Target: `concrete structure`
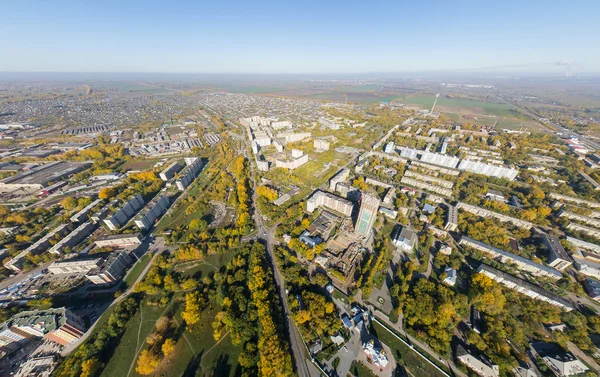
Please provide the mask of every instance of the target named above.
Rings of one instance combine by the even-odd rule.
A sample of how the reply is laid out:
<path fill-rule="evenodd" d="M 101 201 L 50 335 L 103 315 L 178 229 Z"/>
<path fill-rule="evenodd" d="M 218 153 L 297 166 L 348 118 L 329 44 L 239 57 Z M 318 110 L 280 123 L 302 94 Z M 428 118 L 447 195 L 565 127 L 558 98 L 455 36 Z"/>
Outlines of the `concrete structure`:
<path fill-rule="evenodd" d="M 284 140 L 285 143 L 289 143 L 301 141 L 312 136 L 313 135 L 309 132 L 302 132 L 298 133 L 290 132 L 282 132 L 284 133 L 279 133 L 276 135 L 278 139 Z"/>
<path fill-rule="evenodd" d="M 473 356 L 462 346 L 458 345 L 456 349 L 456 357 L 458 361 L 462 363 L 466 366 L 472 371 L 476 374 L 483 377 L 500 377 L 500 373 L 498 365 L 493 364 L 487 360 Z"/>
<path fill-rule="evenodd" d="M 77 223 L 81 223 L 87 220 L 88 216 L 88 215 L 95 206 L 102 202 L 102 199 L 96 199 L 91 203 L 78 212 L 70 218 L 71 222 Z"/>
<path fill-rule="evenodd" d="M 506 198 L 505 198 L 504 194 L 496 190 L 494 190 L 488 189 L 488 190 L 485 196 L 486 199 L 501 202 L 506 202 Z"/>
<path fill-rule="evenodd" d="M 574 309 L 573 305 L 568 301 L 526 281 L 491 267 L 482 263 L 476 272 L 483 273 L 495 281 L 510 289 L 515 290 L 532 298 L 547 302 L 552 305 L 557 306 L 567 311 L 570 311 Z"/>
<path fill-rule="evenodd" d="M 375 222 L 380 204 L 380 200 L 376 197 L 372 196 L 368 194 L 362 193 L 360 201 L 360 207 L 358 217 L 356 221 L 355 229 L 355 233 L 366 238 L 370 236 L 374 222 Z"/>
<path fill-rule="evenodd" d="M 493 177 L 504 178 L 511 180 L 514 180 L 518 174 L 519 170 L 518 169 L 510 168 L 503 166 L 489 164 L 470 160 L 462 160 L 459 165 L 457 169 L 467 171 L 474 173 Z"/>
<path fill-rule="evenodd" d="M 261 160 L 257 159 L 256 161 L 257 167 L 259 171 L 269 171 L 269 162 L 265 160 Z"/>
<path fill-rule="evenodd" d="M 308 162 L 308 155 L 304 154 L 297 158 L 287 159 L 280 158 L 276 159 L 275 160 L 275 166 L 281 168 L 289 169 L 292 170 L 297 168 L 303 165 Z"/>
<path fill-rule="evenodd" d="M 600 281 L 588 278 L 587 278 L 584 283 L 584 284 L 586 291 L 590 297 L 591 298 L 596 301 L 600 301 Z"/>
<path fill-rule="evenodd" d="M 159 196 L 158 196 L 151 201 L 142 212 L 136 216 L 135 223 L 138 228 L 142 230 L 147 230 L 152 228 L 156 220 L 163 216 L 167 211 L 171 203 L 169 196 L 165 194 Z"/>
<path fill-rule="evenodd" d="M 551 371 L 558 377 L 564 377 L 578 375 L 584 373 L 590 369 L 571 353 L 572 352 L 565 351 L 559 346 L 552 343 L 536 342 L 530 344 L 532 356 L 541 358 Z"/>
<path fill-rule="evenodd" d="M 408 169 L 403 176 L 414 178 L 418 180 L 426 182 L 430 184 L 448 189 L 452 189 L 454 185 L 453 182 L 423 174 L 417 173 Z"/>
<path fill-rule="evenodd" d="M 447 275 L 443 282 L 453 287 L 456 283 L 457 277 L 457 271 L 454 269 L 450 267 L 446 267 L 444 271 Z"/>
<path fill-rule="evenodd" d="M 72 260 L 58 261 L 54 262 L 48 267 L 48 271 L 53 274 L 73 274 L 86 273 L 100 265 L 102 261 L 102 258 L 94 258 L 96 259 L 78 260 Z"/>
<path fill-rule="evenodd" d="M 568 211 L 563 208 L 559 211 L 557 215 L 560 217 L 567 217 L 567 218 L 572 220 L 576 220 L 585 224 L 589 225 L 593 227 L 600 228 L 600 219 L 598 219 L 591 217 Z"/>
<path fill-rule="evenodd" d="M 49 356 L 38 356 L 28 359 L 20 366 L 18 371 L 12 377 L 50 377 L 58 361 L 57 355 L 51 355 Z"/>
<path fill-rule="evenodd" d="M 49 249 L 49 252 L 55 254 L 59 254 L 67 247 L 72 248 L 76 246 L 89 236 L 93 232 L 97 225 L 90 221 L 89 221 L 82 224 Z"/>
<path fill-rule="evenodd" d="M 292 149 L 291 154 L 293 158 L 298 158 L 302 156 L 303 156 L 304 152 L 302 150 L 296 149 Z"/>
<path fill-rule="evenodd" d="M 97 285 L 104 285 L 116 283 L 118 281 L 124 276 L 127 269 L 131 262 L 129 257 L 126 252 L 117 252 L 110 254 L 100 267 L 97 268 L 90 271 L 86 276 L 91 282 Z"/>
<path fill-rule="evenodd" d="M 124 226 L 144 205 L 144 200 L 140 195 L 136 195 L 123 205 L 122 208 L 110 217 L 106 219 L 104 219 L 104 223 L 113 231 L 120 227 Z"/>
<path fill-rule="evenodd" d="M 416 246 L 418 241 L 418 237 L 416 232 L 405 227 L 396 226 L 396 227 L 392 233 L 392 243 L 399 248 L 406 252 L 412 252 Z"/>
<path fill-rule="evenodd" d="M 317 152 L 321 152 L 326 151 L 330 149 L 330 144 L 328 141 L 321 139 L 315 139 L 314 142 L 314 147 Z"/>
<path fill-rule="evenodd" d="M 114 247 L 121 248 L 136 247 L 142 243 L 142 239 L 140 233 L 133 234 L 120 234 L 112 235 L 96 240 L 95 243 L 98 247 Z"/>
<path fill-rule="evenodd" d="M 392 153 L 394 152 L 394 148 L 395 146 L 394 142 L 389 142 L 385 145 L 384 149 L 384 153 Z"/>
<path fill-rule="evenodd" d="M 21 189 L 30 190 L 40 190 L 54 183 L 58 182 L 91 166 L 91 163 L 59 162 L 50 162 L 27 171 L 20 172 L 13 176 L 0 180 L 0 192 L 9 192 Z"/>
<path fill-rule="evenodd" d="M 182 172 L 179 179 L 176 180 L 177 187 L 180 191 L 184 191 L 197 177 L 201 171 L 203 167 L 203 163 L 201 159 L 197 157 L 197 159 L 187 166 Z"/>
<path fill-rule="evenodd" d="M 599 229 L 586 226 L 576 223 L 572 222 L 567 225 L 567 229 L 582 232 L 600 239 L 600 231 Z"/>
<path fill-rule="evenodd" d="M 352 213 L 353 207 L 352 202 L 340 197 L 323 191 L 317 190 L 311 196 L 307 201 L 307 211 L 311 213 L 320 207 L 323 206 L 331 210 L 333 210 L 344 215 L 345 216 L 350 217 Z"/>
<path fill-rule="evenodd" d="M 558 280 L 562 278 L 562 274 L 555 269 L 532 261 L 528 259 L 512 253 L 505 251 L 482 242 L 473 239 L 463 235 L 458 243 L 463 246 L 467 246 L 489 255 L 491 258 L 496 259 L 504 263 L 511 263 L 516 265 L 519 270 L 529 272 L 535 276 L 541 276 L 548 277 L 554 280 Z"/>
<path fill-rule="evenodd" d="M 447 207 L 446 219 L 444 227 L 446 231 L 455 231 L 458 227 L 458 210 L 455 206 L 449 205 Z"/>
<path fill-rule="evenodd" d="M 330 191 L 335 192 L 338 184 L 347 180 L 349 176 L 350 172 L 350 170 L 346 168 L 341 170 L 334 175 L 329 181 L 329 187 Z"/>
<path fill-rule="evenodd" d="M 339 130 L 341 127 L 341 125 L 324 118 L 320 118 L 318 121 L 321 126 L 328 128 L 332 130 Z"/>
<path fill-rule="evenodd" d="M 555 236 L 544 233 L 542 233 L 541 236 L 543 242 L 548 250 L 548 265 L 560 271 L 564 270 L 572 264 L 571 259 L 557 237 Z"/>
<path fill-rule="evenodd" d="M 175 161 L 162 171 L 160 172 L 159 176 L 163 181 L 167 181 L 174 177 L 176 173 L 180 171 L 183 167 L 178 163 L 180 162 Z"/>
<path fill-rule="evenodd" d="M 419 179 L 414 179 L 404 175 L 401 180 L 401 183 L 406 185 L 416 187 L 428 191 L 450 198 L 453 196 L 452 190 L 433 185 L 429 183 L 424 182 Z"/>
<path fill-rule="evenodd" d="M 293 128 L 293 125 L 291 121 L 272 121 L 271 124 L 270 124 L 273 129 L 277 130 L 287 128 Z"/>

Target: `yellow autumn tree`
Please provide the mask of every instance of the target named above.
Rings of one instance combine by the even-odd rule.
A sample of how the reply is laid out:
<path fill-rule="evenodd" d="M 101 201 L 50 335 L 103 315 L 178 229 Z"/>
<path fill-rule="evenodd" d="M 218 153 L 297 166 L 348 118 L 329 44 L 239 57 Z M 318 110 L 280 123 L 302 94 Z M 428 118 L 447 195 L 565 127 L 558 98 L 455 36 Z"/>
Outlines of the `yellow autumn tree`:
<path fill-rule="evenodd" d="M 166 339 L 161 348 L 163 354 L 166 358 L 169 354 L 171 354 L 175 347 L 175 343 L 176 344 L 174 340 L 170 338 Z"/>
<path fill-rule="evenodd" d="M 148 375 L 152 373 L 160 363 L 159 357 L 146 348 L 139 354 L 136 370 L 139 374 L 144 375 Z"/>
<path fill-rule="evenodd" d="M 91 358 L 84 361 L 81 366 L 82 370 L 81 371 L 81 377 L 91 377 L 95 375 L 98 370 L 100 366 L 100 365 L 99 361 L 95 358 Z"/>
<path fill-rule="evenodd" d="M 196 323 L 200 320 L 200 314 L 201 310 L 200 305 L 200 297 L 198 292 L 194 292 L 192 293 L 186 293 L 186 299 L 185 310 L 181 313 L 182 318 L 188 326 L 192 325 Z"/>

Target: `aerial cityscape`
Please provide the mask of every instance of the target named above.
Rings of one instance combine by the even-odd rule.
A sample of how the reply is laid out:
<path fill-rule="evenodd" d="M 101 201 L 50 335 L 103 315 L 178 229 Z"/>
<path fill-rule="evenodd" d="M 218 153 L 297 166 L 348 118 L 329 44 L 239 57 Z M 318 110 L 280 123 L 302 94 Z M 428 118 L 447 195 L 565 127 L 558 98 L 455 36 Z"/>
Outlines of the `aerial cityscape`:
<path fill-rule="evenodd" d="M 600 49 L 586 46 L 590 36 L 597 44 L 599 4 L 584 3 L 585 15 L 555 4 L 506 4 L 474 9 L 473 4 L 385 5 L 357 3 L 305 4 L 177 4 L 115 3 L 104 4 L 8 4 L 3 35 L 11 35 L 0 56 L 0 377 L 273 376 L 491 377 L 600 376 Z M 514 12 L 514 24 L 499 38 L 497 21 Z M 532 20 L 534 16 L 563 29 L 564 36 Z M 495 51 L 476 45 L 484 39 L 499 46 Z M 321 22 L 324 34 L 298 27 L 309 29 Z M 436 31 L 419 31 L 422 22 Z"/>

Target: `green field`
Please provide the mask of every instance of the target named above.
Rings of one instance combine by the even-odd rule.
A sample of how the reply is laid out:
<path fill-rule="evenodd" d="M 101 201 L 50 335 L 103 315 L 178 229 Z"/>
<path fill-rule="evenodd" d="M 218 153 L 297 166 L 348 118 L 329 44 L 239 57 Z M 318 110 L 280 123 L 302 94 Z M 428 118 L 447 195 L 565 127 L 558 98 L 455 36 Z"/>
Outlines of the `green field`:
<path fill-rule="evenodd" d="M 384 328 L 376 322 L 372 322 L 372 332 L 379 340 L 390 348 L 394 354 L 397 363 L 404 365 L 414 376 L 423 376 L 442 377 L 445 376 L 411 349 L 392 335 L 388 330 Z"/>
<path fill-rule="evenodd" d="M 512 106 L 508 104 L 476 101 L 467 99 L 458 99 L 448 98 L 440 96 L 435 107 L 454 109 L 454 110 L 471 111 L 478 114 L 485 115 L 485 114 L 498 116 L 513 117 L 521 115 L 514 111 Z M 402 98 L 402 100 L 405 104 L 421 106 L 425 108 L 431 108 L 435 100 L 435 96 L 410 96 Z"/>

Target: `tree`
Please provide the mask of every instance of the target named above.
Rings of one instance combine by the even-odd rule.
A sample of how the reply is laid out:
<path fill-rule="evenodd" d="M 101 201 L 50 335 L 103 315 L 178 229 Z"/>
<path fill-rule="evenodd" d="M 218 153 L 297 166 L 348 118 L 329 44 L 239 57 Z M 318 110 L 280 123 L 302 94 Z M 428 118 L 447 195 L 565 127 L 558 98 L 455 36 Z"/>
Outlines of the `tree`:
<path fill-rule="evenodd" d="M 196 323 L 200 320 L 201 304 L 201 298 L 199 292 L 195 292 L 191 293 L 187 293 L 185 299 L 186 299 L 185 310 L 181 313 L 182 318 L 188 326 L 190 326 Z"/>
<path fill-rule="evenodd" d="M 65 198 L 61 200 L 61 205 L 62 205 L 64 209 L 69 210 L 69 211 L 74 209 L 77 205 L 77 204 L 76 200 L 72 197 L 65 197 Z"/>
<path fill-rule="evenodd" d="M 149 350 L 145 349 L 140 353 L 137 364 L 136 370 L 139 374 L 144 375 L 148 375 L 152 373 L 160 363 L 159 357 Z"/>
<path fill-rule="evenodd" d="M 169 354 L 171 354 L 175 347 L 175 343 L 176 344 L 174 340 L 170 338 L 166 339 L 161 348 L 163 354 L 166 358 Z"/>
<path fill-rule="evenodd" d="M 98 194 L 98 198 L 101 199 L 105 200 L 110 199 L 116 195 L 116 191 L 114 188 L 110 187 L 104 187 L 106 188 L 101 189 Z"/>
<path fill-rule="evenodd" d="M 506 298 L 502 292 L 501 287 L 485 274 L 481 273 L 478 273 L 473 275 L 471 282 L 469 293 L 471 297 L 471 301 L 478 309 L 487 314 L 494 315 L 500 313 L 504 308 L 506 302 Z"/>
<path fill-rule="evenodd" d="M 91 358 L 86 360 L 81 364 L 81 373 L 80 377 L 93 377 L 96 373 L 100 367 L 100 365 L 99 361 L 95 358 Z"/>

